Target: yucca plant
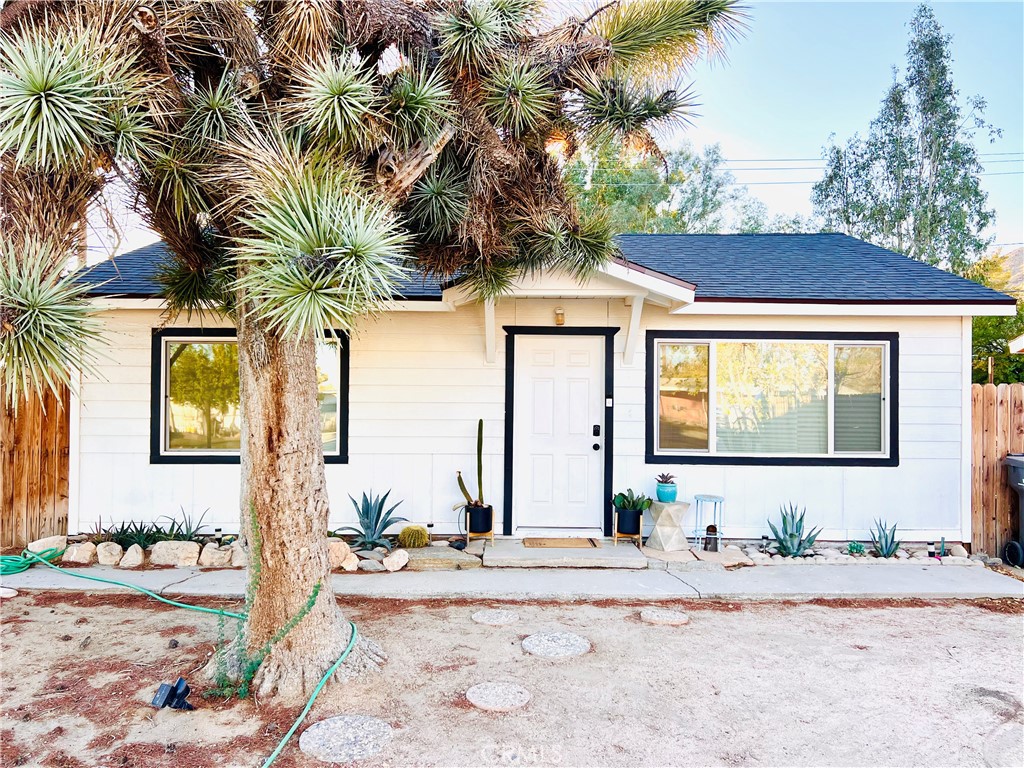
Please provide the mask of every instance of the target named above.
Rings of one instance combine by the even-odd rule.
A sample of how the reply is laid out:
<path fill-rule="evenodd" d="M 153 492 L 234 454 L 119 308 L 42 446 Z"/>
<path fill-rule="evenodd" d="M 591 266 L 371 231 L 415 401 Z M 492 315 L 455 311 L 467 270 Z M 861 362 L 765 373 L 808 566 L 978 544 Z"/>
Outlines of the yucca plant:
<path fill-rule="evenodd" d="M 75 361 L 87 371 L 93 370 L 100 332 L 85 298 L 90 286 L 63 279 L 59 257 L 47 243 L 33 239 L 21 245 L 13 240 L 0 241 L 0 380 L 13 409 L 32 393 L 49 389 L 58 394 L 60 387 L 72 384 L 66 362 Z"/>
<path fill-rule="evenodd" d="M 624 0 L 600 5 L 587 17 L 549 13 L 535 0 L 302 0 L 141 3 L 105 2 L 6 3 L 0 20 L 0 243 L 9 244 L 17 269 L 2 266 L 15 298 L 45 294 L 50 313 L 27 321 L 18 301 L 0 304 L 4 381 L 20 394 L 62 381 L 94 339 L 87 333 L 82 294 L 62 272 L 82 251 L 82 221 L 107 181 L 118 180 L 171 253 L 160 273 L 171 312 L 222 311 L 237 328 L 245 497 L 241 505 L 241 532 L 253 547 L 271 553 L 321 548 L 329 511 L 317 414 L 316 342 L 325 328 L 354 329 L 408 279 L 407 268 L 460 282 L 480 299 L 500 298 L 529 270 L 560 269 L 584 281 L 617 253 L 607 218 L 581 215 L 560 160 L 609 140 L 657 154 L 654 132 L 688 113 L 690 92 L 675 85 L 680 66 L 712 51 L 744 15 L 736 0 Z M 325 584 L 324 558 L 250 557 L 253 586 L 246 627 L 217 658 L 229 669 L 244 669 L 255 650 L 272 646 L 253 682 L 261 699 L 303 700 L 339 652 L 349 626 Z M 56 256 L 47 269 L 36 269 L 22 246 L 34 237 Z M 346 662 L 361 670 L 379 665 L 372 643 L 360 642 Z M 275 643 L 281 628 L 288 627 L 287 643 Z"/>
<path fill-rule="evenodd" d="M 372 491 L 368 497 L 366 493 L 362 494 L 361 502 L 357 502 L 354 498 L 349 496 L 357 513 L 360 527 L 345 526 L 338 529 L 334 533 L 349 532 L 357 534 L 352 544 L 355 550 L 371 550 L 379 546 L 391 551 L 392 547 L 391 541 L 384 536 L 387 528 L 396 523 L 407 522 L 406 518 L 391 515 L 402 502 L 397 503 L 385 511 L 384 507 L 391 490 L 381 497 L 373 496 Z"/>
<path fill-rule="evenodd" d="M 875 520 L 875 528 L 871 533 L 871 538 L 874 552 L 881 558 L 890 558 L 896 555 L 902 542 L 896 539 L 896 523 L 889 529 L 886 522 L 879 520 Z"/>
<path fill-rule="evenodd" d="M 785 557 L 802 557 L 813 545 L 821 530 L 820 528 L 814 529 L 804 536 L 804 520 L 807 508 L 799 511 L 791 502 L 787 507 L 780 507 L 782 529 L 781 533 L 772 522 L 768 521 L 769 526 L 775 538 L 778 553 Z"/>
<path fill-rule="evenodd" d="M 495 124 L 508 130 L 514 136 L 518 137 L 537 128 L 553 116 L 556 103 L 555 93 L 550 84 L 550 73 L 525 60 L 513 59 L 502 63 L 483 80 L 483 101 Z"/>

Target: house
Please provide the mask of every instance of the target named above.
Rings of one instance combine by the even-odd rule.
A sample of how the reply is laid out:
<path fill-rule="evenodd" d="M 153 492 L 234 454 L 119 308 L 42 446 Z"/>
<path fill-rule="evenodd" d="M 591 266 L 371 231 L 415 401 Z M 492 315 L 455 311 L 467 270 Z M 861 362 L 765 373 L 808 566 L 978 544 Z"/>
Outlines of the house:
<path fill-rule="evenodd" d="M 703 492 L 725 496 L 723 534 L 730 538 L 760 538 L 782 503 L 806 507 L 808 522 L 823 527 L 822 540 L 865 539 L 876 517 L 897 524 L 904 540 L 970 541 L 971 317 L 1014 313 L 1013 298 L 883 249 L 840 234 L 771 235 L 628 235 L 618 238 L 623 257 L 584 285 L 556 272 L 525 277 L 510 297 L 479 304 L 463 288 L 420 277 L 410 280 L 381 316 L 366 320 L 351 338 L 324 339 L 318 356 L 324 448 L 333 527 L 356 519 L 346 495 L 391 489 L 403 515 L 441 535 L 458 532 L 456 470 L 462 470 L 474 491 L 476 419 L 484 419 L 484 499 L 495 505 L 496 531 L 512 537 L 536 532 L 590 536 L 610 533 L 612 492 L 630 487 L 653 495 L 656 473 L 677 474 L 681 501 Z M 206 512 L 206 525 L 237 529 L 239 430 L 233 330 L 227 320 L 165 319 L 155 275 L 166 251 L 157 243 L 102 263 L 84 274 L 110 344 L 94 376 L 85 376 L 71 406 L 69 530 L 88 530 L 98 522 Z"/>

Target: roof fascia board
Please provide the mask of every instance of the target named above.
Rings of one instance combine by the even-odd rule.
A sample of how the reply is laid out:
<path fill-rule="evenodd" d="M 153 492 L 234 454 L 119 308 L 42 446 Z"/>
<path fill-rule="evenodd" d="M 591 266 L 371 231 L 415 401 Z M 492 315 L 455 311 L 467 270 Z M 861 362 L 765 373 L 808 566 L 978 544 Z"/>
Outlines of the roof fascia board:
<path fill-rule="evenodd" d="M 674 301 L 691 304 L 695 301 L 695 292 L 696 286 L 685 281 L 674 279 L 657 272 L 640 267 L 634 264 L 611 261 L 602 266 L 600 271 L 604 274 Z"/>
<path fill-rule="evenodd" d="M 862 304 L 858 303 L 804 303 L 704 301 L 699 301 L 693 304 L 680 306 L 669 312 L 676 315 L 743 315 L 838 316 L 907 316 L 960 317 L 1013 316 L 1016 312 L 1016 306 L 1007 304 L 980 304 L 974 303 L 952 304 L 923 303 L 903 304 L 895 302 Z"/>

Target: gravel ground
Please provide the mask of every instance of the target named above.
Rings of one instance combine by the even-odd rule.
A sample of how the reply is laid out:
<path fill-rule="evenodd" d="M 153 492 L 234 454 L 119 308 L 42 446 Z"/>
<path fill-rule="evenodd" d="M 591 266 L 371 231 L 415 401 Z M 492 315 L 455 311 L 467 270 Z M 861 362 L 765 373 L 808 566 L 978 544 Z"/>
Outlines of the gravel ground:
<path fill-rule="evenodd" d="M 518 603 L 519 622 L 491 627 L 470 620 L 476 610 L 505 606 L 487 602 L 354 601 L 345 607 L 364 633 L 383 643 L 391 658 L 381 675 L 325 690 L 306 724 L 337 714 L 371 715 L 392 724 L 394 737 L 381 755 L 360 761 L 358 766 L 595 766 L 742 765 L 765 766 L 1024 766 L 1024 605 L 1020 600 L 938 604 L 845 600 L 819 604 L 676 602 L 656 604 L 690 614 L 685 626 L 650 626 L 639 621 L 640 603 Z M 203 698 L 199 671 L 219 637 L 217 618 L 160 606 L 135 595 L 24 594 L 2 602 L 0 641 L 0 765 L 84 766 L 259 766 L 298 713 L 255 703 Z M 510 681 L 526 687 L 532 697 L 525 707 L 504 714 L 477 710 L 464 698 L 467 688 L 485 681 Z M 528 655 L 520 647 L 523 636 L 563 630 L 587 637 L 593 648 L 582 656 L 552 661 Z M 182 674 L 193 684 L 196 712 L 157 711 L 147 706 L 158 684 Z M 303 755 L 293 742 L 274 767 L 326 765 Z"/>

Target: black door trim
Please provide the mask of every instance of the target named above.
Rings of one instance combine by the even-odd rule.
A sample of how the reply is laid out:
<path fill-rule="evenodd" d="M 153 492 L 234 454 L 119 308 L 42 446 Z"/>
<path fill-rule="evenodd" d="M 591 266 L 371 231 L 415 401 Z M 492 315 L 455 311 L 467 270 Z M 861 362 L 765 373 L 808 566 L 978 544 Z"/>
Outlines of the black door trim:
<path fill-rule="evenodd" d="M 504 489 L 503 514 L 503 535 L 512 535 L 514 420 L 515 338 L 519 335 L 537 335 L 603 336 L 605 340 L 604 367 L 605 371 L 604 456 L 604 535 L 610 536 L 612 523 L 612 490 L 614 419 L 614 336 L 621 328 L 613 327 L 503 326 L 506 337 L 505 384 Z"/>

